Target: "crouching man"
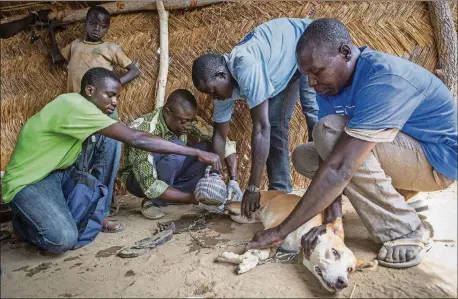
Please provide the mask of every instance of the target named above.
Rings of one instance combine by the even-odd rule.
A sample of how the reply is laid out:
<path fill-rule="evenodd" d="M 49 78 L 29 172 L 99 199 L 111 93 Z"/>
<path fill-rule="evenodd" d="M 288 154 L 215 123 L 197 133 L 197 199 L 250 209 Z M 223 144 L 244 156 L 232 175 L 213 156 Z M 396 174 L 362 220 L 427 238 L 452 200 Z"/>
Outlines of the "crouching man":
<path fill-rule="evenodd" d="M 382 244 L 378 257 L 380 265 L 396 268 L 405 268 L 418 265 L 432 245 L 431 233 L 427 225 L 420 220 L 415 210 L 407 204 L 397 189 L 417 192 L 442 190 L 451 185 L 457 178 L 457 106 L 452 94 L 438 78 L 423 68 L 407 60 L 364 47 L 355 47 L 346 26 L 334 19 L 321 19 L 313 22 L 306 30 L 298 42 L 296 53 L 300 70 L 308 75 L 310 86 L 316 89 L 319 108 L 319 121 L 313 131 L 313 142 L 301 145 L 294 150 L 293 159 L 294 169 L 313 180 L 300 202 L 286 220 L 275 228 L 258 233 L 249 246 L 254 247 L 263 247 L 274 244 L 317 214 L 324 211 L 328 222 L 341 214 L 341 192 L 347 196 L 375 241 Z M 311 248 L 314 238 L 321 232 L 317 230 L 303 237 L 305 247 Z M 320 158 L 324 161 L 319 165 Z"/>
<path fill-rule="evenodd" d="M 82 201 L 78 196 L 79 192 L 73 192 L 67 189 L 69 182 L 74 181 L 76 172 L 82 184 L 89 179 L 93 184 L 101 184 L 107 193 L 107 186 L 113 183 L 116 174 L 111 170 L 117 162 L 114 153 L 116 140 L 145 151 L 165 154 L 174 153 L 194 157 L 206 164 L 210 164 L 217 170 L 221 169 L 220 157 L 215 154 L 173 143 L 144 132 L 129 128 L 108 117 L 116 108 L 121 86 L 119 78 L 112 72 L 104 68 L 93 68 L 86 72 L 81 81 L 81 92 L 60 95 L 27 121 L 20 133 L 13 153 L 2 181 L 2 201 L 8 204 L 14 212 L 13 227 L 16 233 L 27 241 L 31 242 L 43 250 L 58 253 L 73 249 L 79 240 L 82 227 L 75 222 L 73 207 Z M 123 227 L 106 219 L 101 221 L 105 230 L 116 231 Z M 107 207 L 97 207 L 104 215 Z M 92 137 L 97 131 L 101 136 Z M 107 206 L 112 198 L 106 198 Z M 98 163 L 104 167 L 95 167 Z M 99 169 L 90 173 L 90 169 Z"/>
<path fill-rule="evenodd" d="M 124 166 L 120 173 L 121 179 L 125 182 L 127 190 L 135 196 L 143 198 L 141 212 L 144 217 L 150 219 L 159 219 L 165 215 L 161 208 L 170 204 L 197 204 L 193 194 L 198 181 L 204 176 L 206 167 L 205 163 L 195 157 L 185 156 L 178 152 L 171 151 L 167 154 L 157 153 L 151 153 L 126 145 L 124 155 Z M 191 92 L 185 89 L 178 89 L 171 93 L 166 102 L 165 106 L 156 109 L 151 113 L 141 116 L 132 122 L 131 127 L 151 134 L 170 141 L 175 144 L 184 146 L 188 144 L 188 139 L 194 141 L 189 147 L 205 151 L 211 151 L 213 128 L 205 124 L 203 120 L 197 118 L 197 102 Z M 233 200 L 241 200 L 242 193 L 237 182 L 237 163 L 235 142 L 227 140 L 225 151 L 225 160 L 230 178 L 227 186 L 229 197 Z"/>

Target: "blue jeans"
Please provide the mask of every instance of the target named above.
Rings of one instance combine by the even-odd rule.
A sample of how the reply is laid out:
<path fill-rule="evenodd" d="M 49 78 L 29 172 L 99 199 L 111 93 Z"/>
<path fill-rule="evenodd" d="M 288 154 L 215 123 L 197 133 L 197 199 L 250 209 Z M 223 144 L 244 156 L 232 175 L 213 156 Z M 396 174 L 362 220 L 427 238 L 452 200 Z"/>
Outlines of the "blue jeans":
<path fill-rule="evenodd" d="M 195 157 L 189 156 L 185 156 L 173 154 L 159 154 L 153 153 L 158 179 L 164 181 L 169 185 L 183 192 L 190 193 L 194 192 L 196 186 L 199 180 L 204 177 L 205 173 L 206 165 L 199 161 Z M 147 198 L 140 185 L 131 171 L 126 180 L 126 188 L 129 192 L 138 197 Z M 188 147 L 196 148 L 205 151 L 211 151 L 210 143 L 204 142 L 191 145 Z M 157 206 L 168 206 L 167 202 L 158 198 L 152 200 Z M 170 141 L 174 143 L 185 146 L 185 144 L 180 140 L 175 139 Z"/>
<path fill-rule="evenodd" d="M 88 168 L 83 165 L 84 159 L 79 159 L 77 169 L 89 169 L 91 174 L 104 185 L 108 188 L 107 200 L 106 203 L 107 205 L 105 210 L 107 217 L 109 215 L 112 199 L 113 199 L 115 182 L 116 176 L 118 171 L 121 154 L 121 142 L 115 140 L 98 134 L 94 134 L 95 139 L 91 137 L 88 138 L 83 145 L 83 149 L 86 155 L 86 161 Z"/>
<path fill-rule="evenodd" d="M 62 184 L 70 177 L 69 170 L 56 170 L 41 180 L 27 186 L 19 192 L 9 204 L 14 213 L 12 222 L 14 230 L 26 240 L 34 244 L 43 250 L 58 253 L 67 251 L 73 248 L 78 238 L 78 231 L 62 191 Z M 93 139 L 91 135 L 83 145 L 83 149 L 78 159 L 72 166 L 82 171 L 91 170 L 92 174 L 104 184 L 114 184 L 116 171 L 113 170 L 119 166 L 119 160 L 117 159 L 118 141 L 96 134 Z M 111 201 L 111 197 L 107 197 L 107 201 Z"/>
<path fill-rule="evenodd" d="M 292 187 L 290 171 L 289 144 L 289 123 L 292 116 L 293 110 L 299 96 L 300 97 L 302 109 L 306 118 L 308 129 L 308 135 L 310 140 L 313 127 L 317 121 L 318 109 L 314 90 L 308 86 L 308 81 L 306 76 L 296 72 L 284 90 L 269 100 L 269 119 L 271 127 L 270 146 L 269 155 L 266 164 L 269 183 L 268 189 L 288 192 L 292 192 Z"/>

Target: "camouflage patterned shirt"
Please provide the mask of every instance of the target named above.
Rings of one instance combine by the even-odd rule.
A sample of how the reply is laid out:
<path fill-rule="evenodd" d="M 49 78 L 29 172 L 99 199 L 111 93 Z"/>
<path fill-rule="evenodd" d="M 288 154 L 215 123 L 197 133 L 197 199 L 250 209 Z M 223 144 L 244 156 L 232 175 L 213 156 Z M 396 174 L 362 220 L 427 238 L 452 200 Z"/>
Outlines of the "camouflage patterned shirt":
<path fill-rule="evenodd" d="M 156 169 L 154 159 L 152 153 L 124 145 L 124 151 L 123 155 L 122 168 L 119 172 L 120 179 L 125 182 L 131 170 L 139 183 L 145 195 L 150 199 L 157 198 L 170 186 L 165 182 L 158 179 L 158 175 Z M 197 124 L 193 126 L 188 135 L 176 136 L 167 126 L 163 114 L 163 107 L 154 110 L 152 113 L 146 114 L 136 119 L 131 123 L 130 127 L 142 131 L 151 133 L 152 135 L 161 137 L 167 140 L 179 139 L 188 145 L 188 137 L 192 137 L 199 142 L 203 141 L 212 142 L 213 128 L 206 123 L 202 118 L 197 117 Z M 226 140 L 225 158 L 236 152 L 236 145 L 234 141 Z"/>

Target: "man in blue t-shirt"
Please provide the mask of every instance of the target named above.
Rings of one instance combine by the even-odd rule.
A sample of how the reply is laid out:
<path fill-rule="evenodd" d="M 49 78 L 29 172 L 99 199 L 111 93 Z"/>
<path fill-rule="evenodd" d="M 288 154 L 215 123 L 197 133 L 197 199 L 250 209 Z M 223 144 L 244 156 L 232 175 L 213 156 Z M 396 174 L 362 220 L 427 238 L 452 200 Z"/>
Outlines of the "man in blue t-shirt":
<path fill-rule="evenodd" d="M 249 107 L 253 126 L 251 142 L 251 170 L 248 188 L 243 197 L 242 208 L 244 215 L 248 216 L 259 207 L 259 188 L 264 167 L 266 164 L 270 190 L 292 191 L 288 143 L 289 123 L 298 95 L 299 87 L 302 107 L 308 125 L 310 141 L 313 127 L 317 120 L 317 107 L 314 90 L 308 86 L 307 78 L 298 71 L 295 55 L 295 48 L 298 40 L 312 20 L 308 19 L 280 18 L 264 23 L 245 36 L 232 50 L 230 54 L 205 54 L 194 61 L 192 69 L 193 83 L 198 90 L 215 98 L 213 147 L 216 152 L 224 159 L 224 145 L 229 129 L 229 124 L 236 100 L 245 99 Z"/>
<path fill-rule="evenodd" d="M 299 40 L 296 53 L 300 70 L 307 75 L 311 86 L 316 89 L 319 108 L 319 120 L 313 132 L 314 142 L 301 145 L 293 153 L 293 164 L 297 171 L 313 180 L 300 202 L 290 216 L 276 228 L 257 233 L 248 248 L 265 247 L 279 241 L 317 214 L 324 211 L 326 222 L 342 215 L 340 197 L 342 192 L 348 197 L 367 228 L 376 241 L 383 244 L 378 255 L 379 263 L 388 267 L 405 268 L 417 265 L 432 245 L 431 231 L 419 218 L 415 210 L 407 204 L 398 190 L 421 192 L 445 189 L 457 180 L 457 106 L 452 94 L 438 78 L 420 66 L 401 58 L 372 50 L 367 47 L 358 48 L 353 44 L 347 28 L 336 19 L 318 19 L 310 25 Z M 309 248 L 316 236 L 325 230 L 323 226 L 302 237 L 304 247 Z"/>

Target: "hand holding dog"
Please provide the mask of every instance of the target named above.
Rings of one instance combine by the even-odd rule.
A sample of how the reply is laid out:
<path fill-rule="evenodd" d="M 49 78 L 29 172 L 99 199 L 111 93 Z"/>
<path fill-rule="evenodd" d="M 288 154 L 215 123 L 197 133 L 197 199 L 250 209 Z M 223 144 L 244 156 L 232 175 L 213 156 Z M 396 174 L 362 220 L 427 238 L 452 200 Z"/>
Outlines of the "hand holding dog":
<path fill-rule="evenodd" d="M 302 236 L 301 241 L 301 246 L 303 249 L 304 257 L 309 260 L 310 259 L 310 255 L 316 245 L 318 238 L 320 235 L 325 233 L 326 231 L 326 224 L 325 224 L 318 226 L 314 227 L 308 231 L 305 235 Z"/>
<path fill-rule="evenodd" d="M 251 241 L 247 244 L 246 249 L 246 250 L 253 249 L 258 249 L 275 247 L 279 247 L 283 242 L 285 237 L 280 234 L 277 228 L 278 227 L 274 227 L 266 230 L 257 232 Z"/>
<path fill-rule="evenodd" d="M 246 217 L 247 219 L 251 220 L 251 213 L 255 211 L 260 208 L 260 193 L 258 192 L 253 193 L 248 191 L 245 191 L 243 195 L 242 203 L 241 204 L 241 208 L 242 216 Z"/>

